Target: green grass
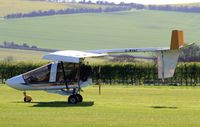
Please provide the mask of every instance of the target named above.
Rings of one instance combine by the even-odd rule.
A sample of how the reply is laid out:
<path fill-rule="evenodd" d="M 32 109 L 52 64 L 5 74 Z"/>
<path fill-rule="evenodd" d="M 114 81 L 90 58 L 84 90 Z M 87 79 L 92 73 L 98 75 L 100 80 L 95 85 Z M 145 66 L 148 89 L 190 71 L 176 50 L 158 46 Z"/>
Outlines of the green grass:
<path fill-rule="evenodd" d="M 69 8 L 92 8 L 105 7 L 100 5 L 95 5 L 89 4 L 91 5 L 86 5 L 74 3 L 57 3 L 41 1 L 27 0 L 0 0 L 0 16 L 3 16 L 14 13 L 27 13 L 29 12 L 42 10 L 43 11 L 52 9 L 57 10 Z"/>
<path fill-rule="evenodd" d="M 14 90 L 3 85 L 0 85 L 1 92 L 0 99 L 0 126 L 13 127 L 21 127 L 25 126 L 36 127 L 36 126 L 45 127 L 65 126 L 76 127 L 80 126 L 85 127 L 100 127 L 104 126 L 109 127 L 125 127 L 129 126 L 144 127 L 188 127 L 198 127 L 200 123 L 199 119 L 200 115 L 200 87 L 143 87 L 145 86 L 137 87 L 115 86 L 103 86 L 102 91 L 102 95 L 98 96 L 98 88 L 91 86 L 86 88 L 83 94 L 84 98 L 84 102 L 76 105 L 70 105 L 65 102 L 67 97 L 54 94 L 50 94 L 45 92 L 40 91 L 28 92 L 33 97 L 34 101 L 31 103 L 22 103 L 22 92 Z"/>
<path fill-rule="evenodd" d="M 173 12 L 155 11 L 140 10 L 136 11 L 124 12 L 112 13 L 90 14 L 84 14 L 62 15 L 52 16 L 33 18 L 15 19 L 9 20 L 0 20 L 0 42 L 7 41 L 14 41 L 18 43 L 23 43 L 24 42 L 41 47 L 45 48 L 60 49 L 72 49 L 76 50 L 95 49 L 115 48 L 132 47 L 152 47 L 169 46 L 171 38 L 171 30 L 175 29 L 179 29 L 184 30 L 185 34 L 185 39 L 187 43 L 196 42 L 200 45 L 199 39 L 200 27 L 199 23 L 200 19 L 200 15 L 196 13 L 183 13 Z"/>

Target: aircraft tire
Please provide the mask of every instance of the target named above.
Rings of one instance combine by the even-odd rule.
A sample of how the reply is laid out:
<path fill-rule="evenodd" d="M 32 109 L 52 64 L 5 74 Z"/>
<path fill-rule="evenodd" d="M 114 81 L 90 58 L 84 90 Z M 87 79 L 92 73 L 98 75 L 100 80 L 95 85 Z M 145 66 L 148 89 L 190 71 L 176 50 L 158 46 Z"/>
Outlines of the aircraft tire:
<path fill-rule="evenodd" d="M 79 94 L 76 94 L 76 96 L 78 100 L 78 102 L 82 102 L 83 101 L 83 97 Z"/>
<path fill-rule="evenodd" d="M 78 100 L 77 96 L 75 95 L 70 95 L 68 99 L 68 103 L 71 104 L 77 104 Z"/>
<path fill-rule="evenodd" d="M 24 102 L 31 102 L 31 99 L 29 99 L 26 97 L 24 97 Z"/>

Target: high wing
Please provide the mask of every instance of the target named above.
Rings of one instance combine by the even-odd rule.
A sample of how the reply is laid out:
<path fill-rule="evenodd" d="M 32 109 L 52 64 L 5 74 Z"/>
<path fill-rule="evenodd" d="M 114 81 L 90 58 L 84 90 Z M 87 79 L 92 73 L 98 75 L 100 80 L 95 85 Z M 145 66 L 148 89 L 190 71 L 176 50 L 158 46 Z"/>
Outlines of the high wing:
<path fill-rule="evenodd" d="M 103 54 L 110 54 L 125 53 L 129 53 L 134 52 L 132 53 L 137 52 L 161 52 L 161 51 L 163 52 L 171 50 L 179 50 L 183 48 L 188 47 L 194 44 L 195 43 L 191 43 L 191 44 L 180 45 L 179 44 L 177 48 L 167 47 L 160 47 L 154 48 L 156 47 L 141 48 L 127 48 L 113 49 L 109 49 L 93 50 L 87 50 L 86 52 L 92 53 Z"/>
<path fill-rule="evenodd" d="M 100 54 L 103 53 L 111 54 L 120 53 L 124 53 L 139 52 L 151 52 L 162 51 L 166 51 L 171 49 L 169 48 L 164 48 L 160 47 L 156 48 L 151 47 L 153 48 L 149 47 L 151 48 L 127 48 L 113 49 L 109 49 L 95 50 L 89 50 L 85 52 L 96 53 Z"/>
<path fill-rule="evenodd" d="M 162 51 L 166 51 L 170 49 L 168 48 L 122 48 L 120 49 L 110 49 L 94 50 L 83 51 L 67 50 L 54 52 L 43 56 L 43 59 L 57 61 L 70 62 L 75 63 L 79 63 L 81 59 L 86 58 L 98 57 L 107 56 L 111 54 L 119 53 L 123 53 L 138 52 L 151 52 Z"/>
<path fill-rule="evenodd" d="M 51 60 L 56 61 L 70 62 L 73 63 L 79 63 L 81 59 L 85 58 L 98 57 L 102 56 L 106 56 L 108 54 L 101 54 L 86 52 L 81 51 L 69 50 L 65 50 L 63 51 L 59 51 L 48 54 L 44 56 L 43 55 L 43 59 Z"/>

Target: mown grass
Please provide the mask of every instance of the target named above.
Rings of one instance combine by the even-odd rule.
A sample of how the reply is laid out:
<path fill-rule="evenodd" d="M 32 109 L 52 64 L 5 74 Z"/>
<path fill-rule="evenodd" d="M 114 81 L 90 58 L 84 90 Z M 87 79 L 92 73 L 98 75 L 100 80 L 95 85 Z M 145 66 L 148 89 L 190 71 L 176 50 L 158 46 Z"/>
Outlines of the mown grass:
<path fill-rule="evenodd" d="M 0 85 L 1 92 L 0 99 L 0 126 L 13 126 L 18 127 L 29 126 L 33 127 L 38 126 L 47 126 L 51 127 L 58 126 L 60 127 L 65 126 L 76 127 L 80 126 L 85 127 L 103 127 L 101 126 L 120 127 L 134 126 L 141 127 L 161 127 L 189 127 L 198 127 L 200 123 L 199 119 L 200 115 L 200 87 L 147 87 L 141 86 L 137 87 L 125 86 L 102 86 L 102 95 L 98 96 L 98 88 L 93 86 L 87 87 L 83 94 L 84 98 L 84 102 L 76 105 L 70 105 L 65 102 L 67 97 L 58 95 L 50 94 L 41 91 L 27 92 L 31 94 L 34 100 L 32 103 L 22 103 L 22 92 L 14 90 L 3 85 Z"/>
<path fill-rule="evenodd" d="M 2 16 L 2 17 L 9 14 L 16 13 L 26 13 L 34 11 L 39 11 L 39 10 L 43 11 L 52 9 L 57 10 L 69 8 L 97 8 L 101 6 L 99 5 L 86 5 L 74 3 L 61 3 L 47 2 L 43 1 L 25 0 L 0 0 L 0 16 Z M 103 5 L 102 7 L 104 7 Z"/>
<path fill-rule="evenodd" d="M 135 11 L 112 13 L 90 14 L 84 14 L 62 15 L 42 17 L 32 18 L 17 19 L 7 20 L 0 20 L 0 42 L 7 41 L 13 41 L 17 43 L 28 43 L 32 45 L 36 45 L 39 47 L 57 49 L 86 50 L 84 49 L 105 49 L 112 48 L 135 47 L 158 47 L 169 46 L 171 38 L 171 30 L 175 29 L 179 29 L 184 30 L 185 36 L 185 42 L 188 43 L 195 42 L 199 45 L 199 36 L 200 30 L 199 25 L 200 15 L 195 13 L 189 13 L 169 12 L 159 11 L 139 10 Z"/>

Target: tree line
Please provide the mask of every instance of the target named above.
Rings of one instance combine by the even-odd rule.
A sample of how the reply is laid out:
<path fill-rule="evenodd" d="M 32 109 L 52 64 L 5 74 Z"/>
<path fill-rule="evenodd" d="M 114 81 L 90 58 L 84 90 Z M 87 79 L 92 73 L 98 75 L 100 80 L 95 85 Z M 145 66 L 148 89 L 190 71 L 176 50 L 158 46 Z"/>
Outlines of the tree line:
<path fill-rule="evenodd" d="M 150 5 L 147 7 L 143 5 L 139 5 L 131 4 L 133 5 L 127 4 L 122 4 L 125 6 L 117 6 L 102 8 L 101 7 L 97 8 L 70 8 L 66 9 L 56 10 L 51 9 L 51 10 L 44 11 L 38 10 L 40 11 L 34 11 L 27 13 L 17 13 L 9 14 L 3 17 L 6 19 L 20 18 L 31 17 L 47 16 L 54 15 L 74 14 L 81 13 L 96 13 L 111 12 L 126 11 L 130 11 L 132 9 L 143 9 L 156 10 L 171 11 L 188 12 L 194 12 L 199 13 L 200 11 L 200 7 L 188 7 L 186 6 L 182 7 L 178 7 L 166 5 L 167 6 Z"/>
<path fill-rule="evenodd" d="M 98 1 L 95 3 L 92 4 L 108 5 L 113 5 L 124 6 L 133 8 L 137 9 L 141 9 L 156 10 L 171 11 L 187 12 L 191 12 L 198 13 L 200 12 L 200 6 L 196 5 L 198 6 L 190 5 L 180 5 L 182 6 L 176 5 L 146 5 L 134 3 L 129 3 L 121 2 L 118 4 L 113 3 L 113 2 L 102 1 Z M 89 3 L 91 4 L 93 2 L 89 1 L 84 3 L 86 3 L 86 4 Z M 83 3 L 85 2 L 81 2 Z"/>
<path fill-rule="evenodd" d="M 200 11 L 200 6 L 184 6 L 166 5 L 146 5 L 134 3 L 128 3 L 122 2 L 118 4 L 116 4 L 112 2 L 102 1 L 98 1 L 95 3 L 94 3 L 90 1 L 87 2 L 81 1 L 80 4 L 85 4 L 92 5 L 90 4 L 102 5 L 106 7 L 92 8 L 69 8 L 57 10 L 52 9 L 44 11 L 38 10 L 39 11 L 34 11 L 27 13 L 17 13 L 9 14 L 3 17 L 6 19 L 18 18 L 33 17 L 43 16 L 58 15 L 70 14 L 83 13 L 95 13 L 110 12 L 127 11 L 133 9 L 139 9 L 156 10 L 171 11 L 188 12 L 192 12 L 199 13 Z"/>
<path fill-rule="evenodd" d="M 189 12 L 198 13 L 200 12 L 200 6 L 181 6 L 167 5 L 149 5 L 148 8 L 150 10 L 156 10 L 171 11 L 185 12 Z"/>
<path fill-rule="evenodd" d="M 196 44 L 192 44 L 191 46 L 183 48 L 180 52 L 179 61 L 180 62 L 200 62 L 200 47 Z"/>
<path fill-rule="evenodd" d="M 196 62 L 190 63 L 179 63 L 176 69 L 174 77 L 172 78 L 165 79 L 164 82 L 160 79 L 156 78 L 158 77 L 157 66 L 155 63 L 151 62 L 136 62 L 134 63 L 120 63 L 110 64 L 112 63 L 104 64 L 97 64 L 91 65 L 92 67 L 92 76 L 94 84 L 109 84 L 113 85 L 114 84 L 135 85 L 198 85 L 200 82 L 200 63 Z M 13 76 L 21 74 L 41 66 L 48 63 L 41 63 L 11 62 L 0 62 L 0 78 L 2 83 L 4 83 L 6 79 L 13 77 Z"/>
<path fill-rule="evenodd" d="M 110 7 L 100 8 L 102 7 L 96 8 L 71 8 L 56 10 L 51 9 L 51 10 L 44 11 L 38 10 L 40 11 L 34 11 L 27 13 L 17 13 L 9 14 L 3 17 L 7 19 L 17 18 L 34 17 L 42 16 L 59 15 L 69 14 L 84 13 L 96 13 L 109 12 L 124 11 L 132 9 L 130 7 L 118 6 L 112 6 L 114 7 Z"/>
<path fill-rule="evenodd" d="M 32 45 L 32 46 L 27 43 L 24 42 L 21 44 L 16 43 L 12 41 L 4 41 L 3 44 L 0 44 L 0 48 L 5 48 L 14 49 L 29 50 L 39 51 L 50 52 L 54 52 L 59 50 L 53 49 L 42 48 L 35 46 L 37 45 Z"/>

